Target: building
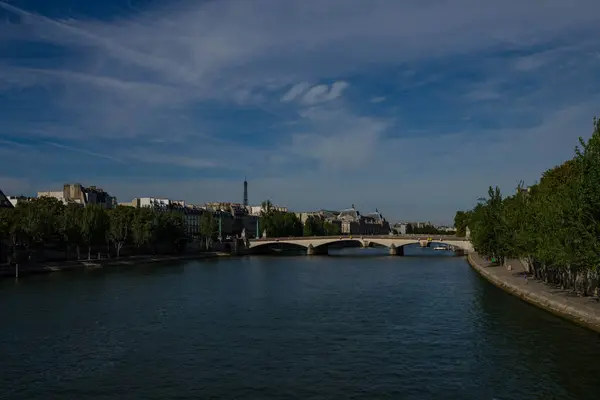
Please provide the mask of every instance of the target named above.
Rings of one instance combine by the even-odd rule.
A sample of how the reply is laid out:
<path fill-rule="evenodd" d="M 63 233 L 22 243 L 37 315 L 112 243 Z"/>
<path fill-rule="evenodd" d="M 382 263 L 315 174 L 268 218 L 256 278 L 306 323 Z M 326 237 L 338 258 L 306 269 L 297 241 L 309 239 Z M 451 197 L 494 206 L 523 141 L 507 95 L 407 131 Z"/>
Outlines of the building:
<path fill-rule="evenodd" d="M 1 189 L 0 191 L 0 208 L 13 208 L 13 204 L 12 203 L 5 195 L 2 191 Z"/>
<path fill-rule="evenodd" d="M 109 209 L 113 208 L 117 205 L 116 198 L 110 195 L 102 189 L 95 186 L 84 187 L 80 184 L 77 183 L 73 184 L 63 184 L 63 191 L 54 191 L 38 192 L 37 197 L 53 197 L 61 201 L 65 204 L 79 204 L 82 206 L 86 206 L 92 204 L 99 205 L 104 208 Z"/>
<path fill-rule="evenodd" d="M 380 212 L 376 208 L 375 212 L 366 214 L 362 216 L 361 221 L 361 234 L 372 235 L 386 235 L 390 234 L 391 229 L 388 221 L 384 218 Z"/>
<path fill-rule="evenodd" d="M 349 209 L 342 210 L 337 217 L 341 224 L 341 233 L 347 235 L 386 235 L 390 233 L 390 227 L 389 223 L 378 210 L 372 213 L 363 215 L 353 207 Z"/>
<path fill-rule="evenodd" d="M 202 214 L 206 211 L 201 208 L 197 206 L 191 205 L 187 205 L 182 211 L 184 214 L 186 226 L 186 233 L 191 236 L 199 236 L 201 232 L 200 228 L 201 226 L 201 220 Z"/>
<path fill-rule="evenodd" d="M 23 196 L 7 196 L 8 200 L 9 200 L 13 207 L 17 207 L 17 205 L 24 202 L 28 202 L 34 199 L 36 199 L 35 198 Z"/>
<path fill-rule="evenodd" d="M 126 206 L 130 206 L 138 208 L 150 208 L 158 212 L 165 212 L 169 211 L 178 212 L 184 216 L 186 233 L 191 236 L 195 236 L 200 235 L 201 215 L 207 211 L 198 206 L 190 205 L 186 205 L 185 201 L 181 200 L 171 200 L 167 198 L 141 197 L 143 198 L 134 198 L 130 203 L 120 203 L 120 205 Z"/>
<path fill-rule="evenodd" d="M 260 216 L 262 211 L 263 211 L 262 206 L 248 206 L 247 209 L 249 214 L 252 215 L 256 216 Z M 271 209 L 274 211 L 286 213 L 288 212 L 288 208 L 286 207 L 277 206 L 273 205 Z"/>
<path fill-rule="evenodd" d="M 402 222 L 394 224 L 393 228 L 398 234 L 402 235 L 406 235 L 407 231 L 407 225 L 409 224 Z"/>

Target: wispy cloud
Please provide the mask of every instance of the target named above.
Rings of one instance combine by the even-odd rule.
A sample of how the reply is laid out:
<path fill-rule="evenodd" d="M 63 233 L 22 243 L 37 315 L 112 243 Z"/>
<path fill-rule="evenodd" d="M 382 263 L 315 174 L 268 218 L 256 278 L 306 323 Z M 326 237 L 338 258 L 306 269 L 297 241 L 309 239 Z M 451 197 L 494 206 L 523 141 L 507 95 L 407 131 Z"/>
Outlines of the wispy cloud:
<path fill-rule="evenodd" d="M 79 148 L 71 146 L 53 142 L 47 141 L 40 141 L 40 143 L 75 152 L 95 157 L 103 158 L 114 161 L 122 162 L 122 160 L 111 155 L 100 153 Z"/>
<path fill-rule="evenodd" d="M 295 99 L 302 94 L 308 89 L 310 88 L 310 84 L 305 82 L 303 82 L 294 85 L 284 95 L 281 99 L 282 102 L 289 102 Z"/>
<path fill-rule="evenodd" d="M 135 160 L 151 164 L 164 164 L 197 169 L 209 169 L 221 166 L 215 161 L 174 154 L 168 154 L 146 151 L 148 150 L 135 150 L 128 152 L 129 158 Z"/>
<path fill-rule="evenodd" d="M 64 16 L 54 19 L 0 0 L 0 8 L 11 16 L 10 23 L 0 22 L 0 45 L 33 42 L 39 49 L 48 46 L 56 57 L 21 57 L 24 51 L 11 53 L 0 62 L 0 91 L 9 101 L 0 103 L 0 137 L 35 138 L 46 142 L 43 146 L 111 162 L 118 160 L 142 170 L 152 164 L 188 169 L 190 175 L 221 174 L 222 181 L 199 179 L 197 185 L 166 185 L 175 197 L 214 190 L 214 197 L 225 196 L 231 179 L 253 173 L 259 195 L 276 196 L 300 209 L 321 202 L 335 206 L 354 198 L 371 208 L 389 198 L 390 208 L 425 213 L 422 197 L 455 179 L 446 176 L 460 176 L 460 190 L 450 189 L 453 205 L 435 212 L 445 213 L 478 194 L 493 180 L 507 181 L 509 175 L 538 170 L 569 152 L 563 147 L 583 133 L 574 129 L 560 136 L 548 122 L 561 110 L 575 108 L 580 111 L 562 119 L 575 124 L 575 115 L 586 123 L 593 115 L 592 99 L 600 92 L 600 82 L 594 76 L 600 66 L 597 17 L 600 7 L 598 0 L 547 0 L 542 8 L 517 0 L 487 3 L 474 0 L 441 1 L 290 0 L 283 8 L 279 0 L 224 0 L 212 2 L 181 1 L 176 7 L 167 2 L 104 19 Z M 489 162 L 489 154 L 518 139 L 522 147 L 509 168 Z M 113 180 L 102 185 L 126 192 L 127 170 L 121 163 Z M 78 171 L 81 178 L 107 179 L 91 169 Z M 533 138 L 545 142 L 545 155 L 539 155 Z M 310 191 L 288 182 L 294 179 L 316 190 Z M 319 193 L 320 200 L 312 200 L 305 193 Z"/>
<path fill-rule="evenodd" d="M 333 100 L 341 96 L 344 90 L 348 87 L 348 82 L 339 81 L 332 84 L 330 88 L 328 85 L 318 85 L 311 88 L 303 97 L 303 103 L 308 105 L 312 105 Z"/>

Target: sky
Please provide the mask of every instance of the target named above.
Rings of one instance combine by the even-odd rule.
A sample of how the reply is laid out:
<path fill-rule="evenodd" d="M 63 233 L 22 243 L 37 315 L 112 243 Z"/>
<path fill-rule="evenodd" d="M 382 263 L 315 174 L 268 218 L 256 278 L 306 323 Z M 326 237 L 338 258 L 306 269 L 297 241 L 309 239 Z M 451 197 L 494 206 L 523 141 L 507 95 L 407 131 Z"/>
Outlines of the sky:
<path fill-rule="evenodd" d="M 102 0 L 0 0 L 0 189 L 8 195 L 32 195 L 41 190 L 60 190 L 65 182 L 100 186 L 122 201 L 148 196 L 181 199 L 193 204 L 214 201 L 242 202 L 244 176 L 248 179 L 250 204 L 268 200 L 296 211 L 355 207 L 366 213 L 379 209 L 388 220 L 428 220 L 438 223 L 451 223 L 456 210 L 471 208 L 492 184 L 510 195 L 521 181 L 533 185 L 542 172 L 572 157 L 579 137 L 590 137 L 594 116 L 600 116 L 600 0 L 217 0 Z"/>

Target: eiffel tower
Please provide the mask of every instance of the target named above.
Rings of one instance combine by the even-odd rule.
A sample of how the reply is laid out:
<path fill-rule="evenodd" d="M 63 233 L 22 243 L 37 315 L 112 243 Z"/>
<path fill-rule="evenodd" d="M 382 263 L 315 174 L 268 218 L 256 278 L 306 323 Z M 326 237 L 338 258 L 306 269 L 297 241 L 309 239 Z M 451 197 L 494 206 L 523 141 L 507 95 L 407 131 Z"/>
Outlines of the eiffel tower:
<path fill-rule="evenodd" d="M 0 191 L 0 208 L 11 208 L 13 207 L 12 204 L 4 194 L 1 189 Z"/>

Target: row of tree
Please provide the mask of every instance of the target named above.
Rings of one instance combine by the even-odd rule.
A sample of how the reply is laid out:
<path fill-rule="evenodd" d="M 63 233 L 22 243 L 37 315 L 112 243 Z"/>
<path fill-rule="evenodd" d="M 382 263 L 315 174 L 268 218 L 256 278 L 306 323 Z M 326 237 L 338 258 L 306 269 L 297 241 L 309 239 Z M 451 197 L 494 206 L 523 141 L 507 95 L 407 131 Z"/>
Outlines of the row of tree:
<path fill-rule="evenodd" d="M 528 188 L 521 183 L 514 195 L 503 197 L 498 187 L 489 189 L 487 198 L 483 199 L 469 212 L 457 212 L 455 222 L 458 233 L 463 234 L 468 226 L 475 251 L 497 258 L 501 263 L 510 258 L 520 258 L 527 262 L 536 278 L 585 295 L 597 293 L 600 280 L 600 121 L 594 118 L 594 133 L 587 142 L 581 139 L 572 159 L 545 172 L 538 183 Z"/>
<path fill-rule="evenodd" d="M 304 227 L 303 232 L 304 236 L 335 236 L 340 235 L 341 230 L 339 225 L 330 222 L 325 219 L 314 216 L 309 216 L 304 223 Z"/>
<path fill-rule="evenodd" d="M 182 251 L 186 242 L 185 221 L 182 214 L 175 212 L 159 212 L 146 208 L 120 207 L 110 210 L 106 210 L 96 205 L 81 207 L 75 204 L 65 205 L 56 198 L 43 197 L 20 203 L 14 208 L 0 208 L 0 243 L 7 243 L 9 258 L 14 259 L 18 255 L 26 254 L 28 259 L 35 259 L 47 249 L 61 249 L 65 251 L 65 258 L 69 259 L 74 249 L 79 260 L 81 247 L 87 249 L 87 258 L 91 257 L 92 249 L 102 248 L 104 253 L 119 256 L 123 247 L 130 244 L 137 252 L 165 253 Z"/>
<path fill-rule="evenodd" d="M 261 203 L 261 211 L 259 227 L 260 233 L 261 234 L 266 231 L 266 234 L 270 237 L 303 236 L 303 225 L 297 216 L 293 213 L 282 212 L 275 209 L 275 208 L 270 200 L 266 200 Z"/>
<path fill-rule="evenodd" d="M 270 201 L 266 200 L 261 203 L 260 234 L 265 230 L 269 237 L 321 236 L 340 235 L 340 227 L 322 218 L 314 216 L 309 216 L 304 223 L 293 213 L 282 212 L 275 209 Z"/>
<path fill-rule="evenodd" d="M 445 230 L 441 230 L 432 225 L 428 225 L 420 227 L 418 227 L 412 224 L 407 224 L 406 229 L 406 234 L 413 234 L 436 235 L 446 235 L 454 233 Z"/>

